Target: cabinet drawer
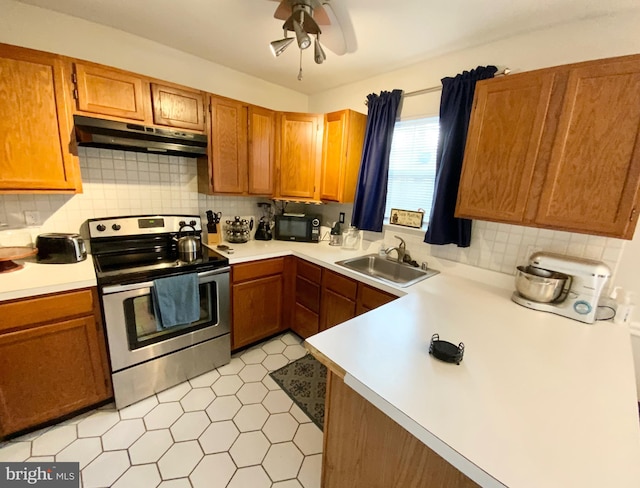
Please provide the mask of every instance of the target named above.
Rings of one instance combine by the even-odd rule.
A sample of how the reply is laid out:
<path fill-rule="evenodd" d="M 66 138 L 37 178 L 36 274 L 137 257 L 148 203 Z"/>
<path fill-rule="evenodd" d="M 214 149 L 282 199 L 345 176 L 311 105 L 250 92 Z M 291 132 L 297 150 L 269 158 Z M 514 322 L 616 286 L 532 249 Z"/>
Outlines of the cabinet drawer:
<path fill-rule="evenodd" d="M 298 259 L 296 263 L 296 275 L 301 276 L 314 283 L 321 284 L 321 278 L 322 268 L 319 266 L 304 260 Z"/>
<path fill-rule="evenodd" d="M 273 258 L 275 259 L 270 259 L 238 264 L 232 266 L 232 272 L 233 282 L 235 283 L 248 280 L 282 273 L 284 269 L 284 258 Z"/>
<path fill-rule="evenodd" d="M 67 293 L 50 295 L 34 298 L 23 299 L 15 301 L 0 303 L 0 332 L 32 325 L 61 319 L 76 316 L 93 314 L 94 304 L 92 289 L 84 289 Z"/>
<path fill-rule="evenodd" d="M 374 309 L 398 298 L 395 296 L 364 284 L 360 284 L 358 292 L 358 304 L 368 309 Z"/>
<path fill-rule="evenodd" d="M 325 269 L 322 280 L 323 288 L 331 290 L 344 297 L 354 301 L 356 300 L 358 283 L 356 281 Z"/>
<path fill-rule="evenodd" d="M 294 312 L 294 323 L 292 329 L 299 335 L 305 339 L 319 332 L 319 315 L 308 309 L 299 303 L 296 302 Z"/>
<path fill-rule="evenodd" d="M 296 277 L 296 302 L 300 303 L 315 313 L 319 313 L 320 307 L 320 286 L 300 276 Z"/>

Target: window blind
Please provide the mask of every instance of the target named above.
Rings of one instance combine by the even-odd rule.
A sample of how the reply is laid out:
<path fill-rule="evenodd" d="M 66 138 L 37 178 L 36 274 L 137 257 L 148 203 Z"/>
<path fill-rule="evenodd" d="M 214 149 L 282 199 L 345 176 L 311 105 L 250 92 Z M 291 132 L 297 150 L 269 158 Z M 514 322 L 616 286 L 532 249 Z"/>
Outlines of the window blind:
<path fill-rule="evenodd" d="M 430 117 L 396 122 L 394 130 L 390 159 L 389 176 L 387 188 L 387 196 L 384 220 L 388 221 L 391 208 L 410 210 L 424 209 L 425 213 L 423 225 L 427 223 L 432 203 L 436 168 L 436 155 L 439 131 L 439 122 L 438 117 Z"/>

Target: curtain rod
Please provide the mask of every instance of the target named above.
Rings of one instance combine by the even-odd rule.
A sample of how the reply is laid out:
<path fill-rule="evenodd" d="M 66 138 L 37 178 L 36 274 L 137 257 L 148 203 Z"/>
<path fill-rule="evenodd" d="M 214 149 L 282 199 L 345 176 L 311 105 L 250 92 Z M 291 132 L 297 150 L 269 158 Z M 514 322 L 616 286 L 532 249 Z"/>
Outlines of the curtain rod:
<path fill-rule="evenodd" d="M 439 86 L 435 86 L 413 91 L 409 92 L 403 93 L 402 98 L 414 96 L 430 93 L 440 91 L 442 90 L 442 85 L 437 85 Z M 507 75 L 512 71 L 507 67 L 498 70 L 494 76 L 502 76 Z M 365 105 L 367 105 L 367 101 L 365 99 Z"/>

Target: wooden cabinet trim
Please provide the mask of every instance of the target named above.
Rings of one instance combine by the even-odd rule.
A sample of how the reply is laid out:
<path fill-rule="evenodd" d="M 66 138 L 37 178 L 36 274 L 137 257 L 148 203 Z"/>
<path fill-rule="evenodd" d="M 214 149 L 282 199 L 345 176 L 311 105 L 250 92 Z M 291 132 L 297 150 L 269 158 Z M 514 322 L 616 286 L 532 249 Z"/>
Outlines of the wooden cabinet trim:
<path fill-rule="evenodd" d="M 357 292 L 358 282 L 352 279 L 329 270 L 325 269 L 322 276 L 322 284 L 323 290 L 326 289 L 333 291 L 346 298 L 355 301 L 357 297 Z"/>
<path fill-rule="evenodd" d="M 236 283 L 262 277 L 283 273 L 284 267 L 284 258 L 272 258 L 270 259 L 260 260 L 236 264 L 232 265 L 232 282 Z"/>
<path fill-rule="evenodd" d="M 158 83 L 151 83 L 152 111 L 154 124 L 159 125 L 178 128 L 189 129 L 196 131 L 203 132 L 205 128 L 204 94 L 202 92 L 173 87 Z"/>
<path fill-rule="evenodd" d="M 370 286 L 363 283 L 358 283 L 358 297 L 357 299 L 358 305 L 366 308 L 370 310 L 381 306 L 397 299 L 398 297 Z"/>
<path fill-rule="evenodd" d="M 243 103 L 221 97 L 210 96 L 211 116 L 211 134 L 209 146 L 209 164 L 211 169 L 212 189 L 214 193 L 232 194 L 246 194 L 248 186 L 247 154 L 247 141 L 248 107 Z"/>
<path fill-rule="evenodd" d="M 3 400 L 0 404 L 0 437 L 46 422 L 107 399 L 111 393 L 109 377 L 104 377 L 104 365 L 102 361 L 100 338 L 97 324 L 93 317 L 89 316 L 6 333 L 0 335 L 0 370 L 6 373 L 0 381 Z M 25 377 L 33 387 L 25 386 Z"/>
<path fill-rule="evenodd" d="M 141 121 L 147 120 L 147 107 L 150 102 L 144 94 L 149 93 L 148 84 L 143 78 L 135 74 L 117 69 L 95 64 L 75 61 L 74 66 L 77 91 L 77 109 L 82 112 L 112 116 Z"/>
<path fill-rule="evenodd" d="M 93 315 L 96 307 L 95 296 L 91 289 L 83 289 L 76 291 L 33 297 L 0 303 L 0 315 L 2 319 L 0 323 L 0 333 L 23 328 L 33 327 L 43 323 L 83 315 Z"/>
<path fill-rule="evenodd" d="M 3 72 L 0 88 L 3 95 L 0 100 L 0 110 L 4 114 L 0 126 L 2 137 L 0 156 L 0 193 L 77 193 L 82 191 L 82 186 L 78 158 L 72 154 L 75 144 L 71 136 L 73 129 L 70 95 L 70 74 L 60 56 L 38 51 L 0 43 L 0 68 Z"/>
<path fill-rule="evenodd" d="M 536 221 L 539 225 L 552 226 L 597 234 L 631 238 L 635 224 L 632 213 L 637 204 L 640 182 L 640 56 L 635 60 L 607 61 L 570 70 L 562 113 L 559 121 L 546 179 L 541 195 Z M 590 159 L 592 163 L 588 165 L 584 162 Z"/>
<path fill-rule="evenodd" d="M 270 196 L 274 194 L 275 162 L 275 132 L 276 115 L 274 111 L 251 105 L 248 110 L 248 193 L 252 195 L 263 195 Z"/>
<path fill-rule="evenodd" d="M 299 275 L 312 282 L 317 284 L 321 284 L 322 267 L 308 261 L 298 258 L 296 262 L 297 267 L 296 270 L 297 275 Z"/>

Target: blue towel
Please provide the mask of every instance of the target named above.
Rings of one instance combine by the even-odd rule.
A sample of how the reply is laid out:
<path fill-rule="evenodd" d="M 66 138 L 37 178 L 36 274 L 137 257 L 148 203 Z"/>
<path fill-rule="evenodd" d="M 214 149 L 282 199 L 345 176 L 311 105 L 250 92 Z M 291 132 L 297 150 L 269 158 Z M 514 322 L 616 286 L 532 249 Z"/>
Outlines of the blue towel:
<path fill-rule="evenodd" d="M 154 280 L 152 292 L 157 325 L 158 331 L 178 325 L 187 324 L 197 321 L 200 316 L 200 302 L 198 278 L 196 273 L 178 275 Z"/>

